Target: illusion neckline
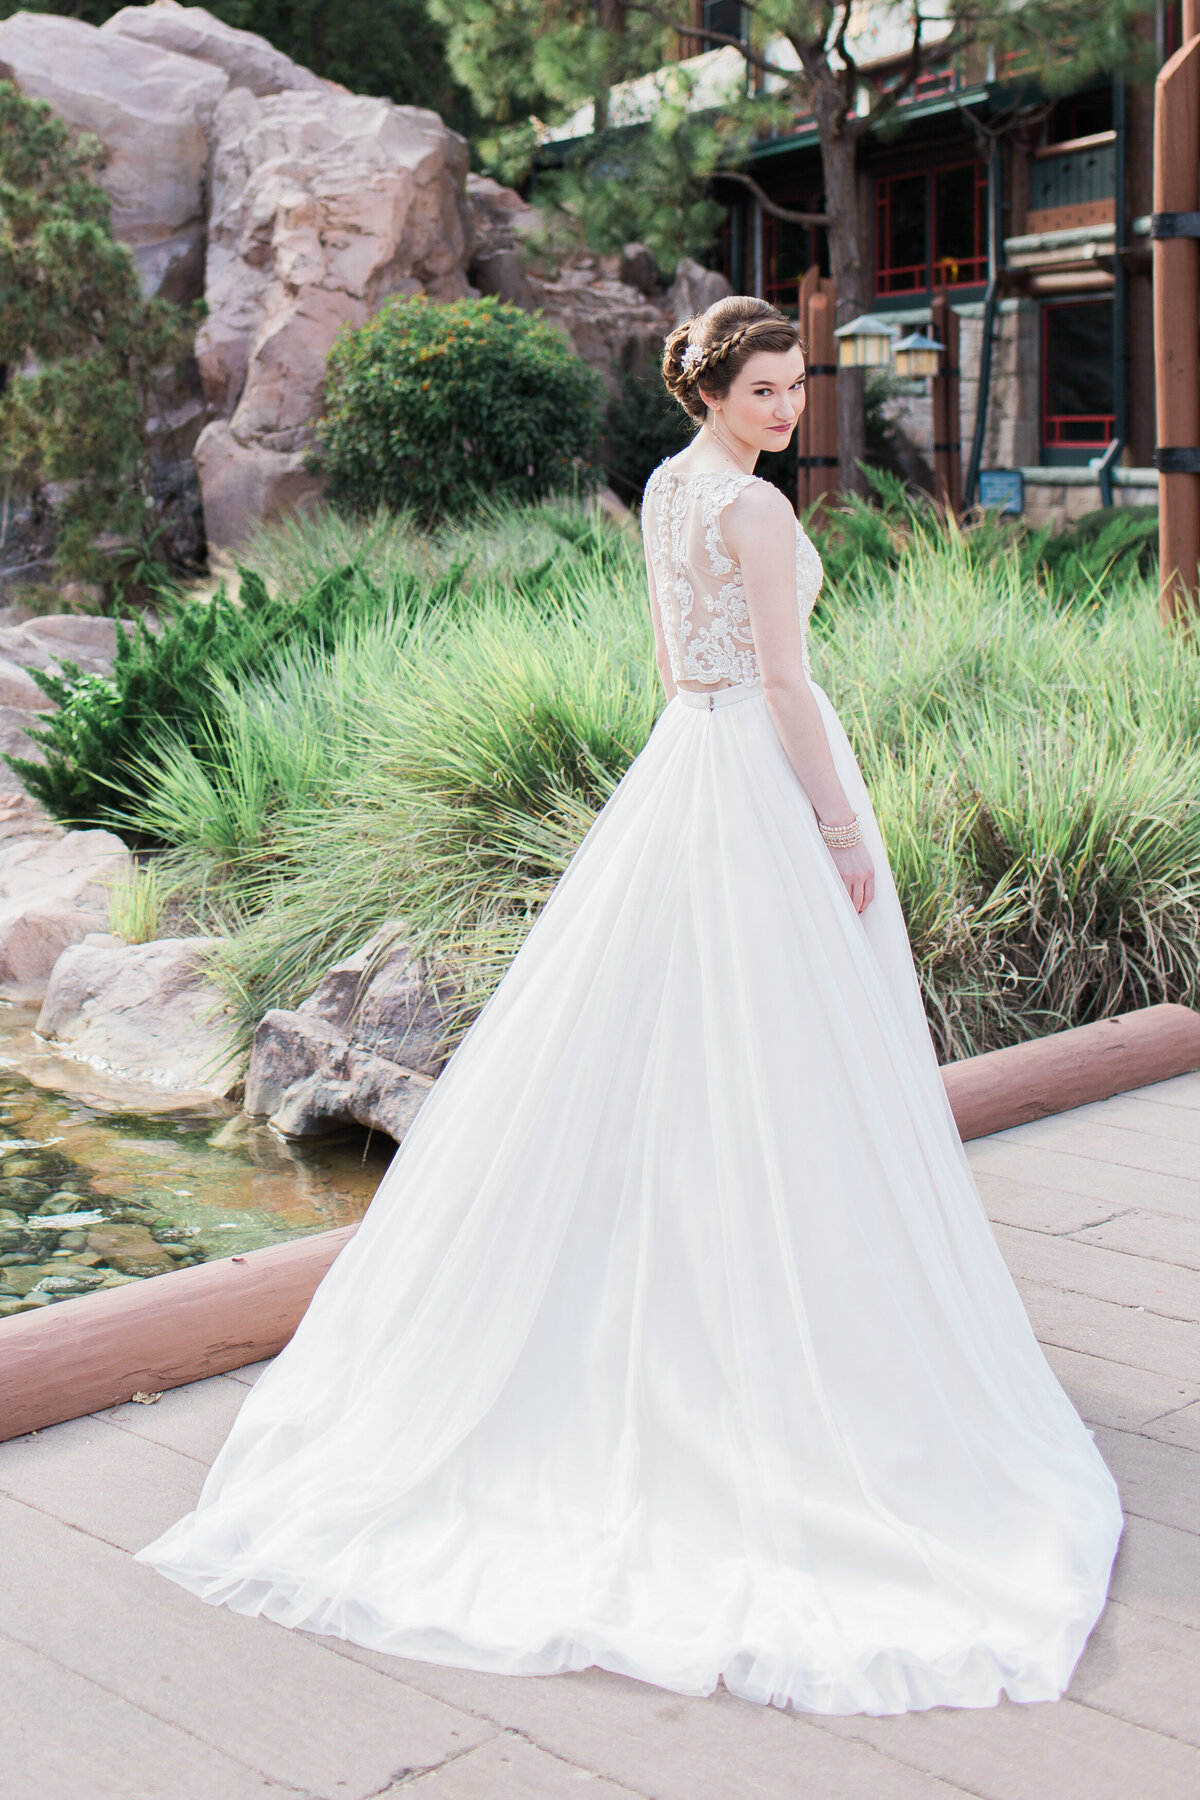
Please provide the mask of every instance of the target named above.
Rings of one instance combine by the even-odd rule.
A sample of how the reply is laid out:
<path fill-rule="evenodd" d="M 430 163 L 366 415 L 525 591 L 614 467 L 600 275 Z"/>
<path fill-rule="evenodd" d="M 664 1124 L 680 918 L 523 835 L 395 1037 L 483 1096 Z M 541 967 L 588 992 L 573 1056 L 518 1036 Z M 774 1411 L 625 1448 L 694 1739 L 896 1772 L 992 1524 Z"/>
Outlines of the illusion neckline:
<path fill-rule="evenodd" d="M 752 471 L 747 471 L 736 468 L 682 471 L 673 463 L 673 459 L 667 459 L 659 466 L 661 470 L 670 470 L 677 479 L 687 481 L 713 477 L 739 476 L 748 480 L 760 480 L 765 479 Z"/>

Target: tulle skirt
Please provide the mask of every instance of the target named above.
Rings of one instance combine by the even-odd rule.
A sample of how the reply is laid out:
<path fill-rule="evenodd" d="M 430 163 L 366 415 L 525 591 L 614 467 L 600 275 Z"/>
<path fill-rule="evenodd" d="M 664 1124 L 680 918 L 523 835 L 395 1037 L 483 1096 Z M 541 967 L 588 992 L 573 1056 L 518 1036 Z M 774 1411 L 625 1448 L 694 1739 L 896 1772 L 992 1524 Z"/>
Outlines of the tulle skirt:
<path fill-rule="evenodd" d="M 1064 1688 L 1103 1602 L 1122 1522 L 1114 1481 L 1043 1357 L 984 1217 L 938 1075 L 899 906 L 859 769 L 827 697 L 817 691 L 839 772 L 877 862 L 878 897 L 860 918 L 844 890 L 758 688 L 673 700 L 590 832 L 499 987 L 435 1085 L 357 1233 L 323 1280 L 292 1342 L 251 1391 L 193 1511 L 138 1556 L 205 1600 L 405 1657 L 521 1676 L 598 1666 L 690 1696 L 725 1687 L 750 1700 L 823 1713 L 871 1713 L 1055 1699 Z"/>

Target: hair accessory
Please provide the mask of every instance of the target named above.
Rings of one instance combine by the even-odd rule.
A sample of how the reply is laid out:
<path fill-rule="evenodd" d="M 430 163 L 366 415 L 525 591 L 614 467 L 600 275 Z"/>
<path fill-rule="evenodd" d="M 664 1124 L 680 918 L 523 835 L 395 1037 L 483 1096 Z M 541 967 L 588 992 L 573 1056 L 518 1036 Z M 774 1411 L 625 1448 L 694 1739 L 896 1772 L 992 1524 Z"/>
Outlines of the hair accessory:
<path fill-rule="evenodd" d="M 705 352 L 699 345 L 689 344 L 682 354 L 681 361 L 681 366 L 685 374 L 690 375 L 697 366 L 704 360 Z"/>
<path fill-rule="evenodd" d="M 818 820 L 820 833 L 826 844 L 832 849 L 844 849 L 853 847 L 862 841 L 861 826 L 857 814 L 849 823 L 841 825 L 828 825 Z"/>

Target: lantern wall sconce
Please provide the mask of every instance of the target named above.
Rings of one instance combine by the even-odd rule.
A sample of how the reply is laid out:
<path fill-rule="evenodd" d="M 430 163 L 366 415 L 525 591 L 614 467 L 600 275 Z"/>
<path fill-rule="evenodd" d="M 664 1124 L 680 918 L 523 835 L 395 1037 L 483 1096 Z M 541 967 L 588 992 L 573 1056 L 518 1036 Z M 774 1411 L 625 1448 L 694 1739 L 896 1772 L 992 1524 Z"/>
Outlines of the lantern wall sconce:
<path fill-rule="evenodd" d="M 864 314 L 833 332 L 838 344 L 838 363 L 841 368 L 868 368 L 886 366 L 891 360 L 892 342 L 896 334 L 896 329 L 875 315 Z"/>
<path fill-rule="evenodd" d="M 894 345 L 894 365 L 896 374 L 901 377 L 920 378 L 937 375 L 945 347 L 934 337 L 916 330 Z"/>

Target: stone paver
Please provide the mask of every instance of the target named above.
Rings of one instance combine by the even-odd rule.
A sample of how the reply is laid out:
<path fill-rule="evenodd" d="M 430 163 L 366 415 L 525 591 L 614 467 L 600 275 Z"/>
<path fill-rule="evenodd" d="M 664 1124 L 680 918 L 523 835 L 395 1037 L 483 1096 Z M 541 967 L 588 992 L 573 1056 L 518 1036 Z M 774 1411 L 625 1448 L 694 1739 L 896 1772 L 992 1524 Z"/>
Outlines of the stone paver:
<path fill-rule="evenodd" d="M 410 1794 L 433 1800 L 622 1800 L 1193 1800 L 1200 1791 L 1200 1074 L 1162 1084 L 969 1145 L 985 1204 L 1053 1368 L 1090 1426 L 1121 1487 L 1128 1519 L 1107 1608 L 1062 1703 L 878 1719 L 790 1716 L 718 1693 L 694 1700 L 595 1670 L 552 1678 L 509 1678 L 397 1659 L 206 1607 L 129 1556 L 187 1508 L 261 1365 L 0 1446 L 0 1681 L 0 1793 L 11 1800 L 234 1800 L 288 1795 L 303 1800 L 361 1800 Z"/>

